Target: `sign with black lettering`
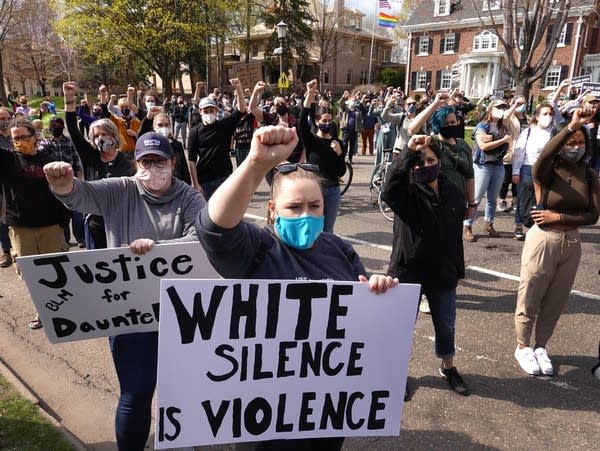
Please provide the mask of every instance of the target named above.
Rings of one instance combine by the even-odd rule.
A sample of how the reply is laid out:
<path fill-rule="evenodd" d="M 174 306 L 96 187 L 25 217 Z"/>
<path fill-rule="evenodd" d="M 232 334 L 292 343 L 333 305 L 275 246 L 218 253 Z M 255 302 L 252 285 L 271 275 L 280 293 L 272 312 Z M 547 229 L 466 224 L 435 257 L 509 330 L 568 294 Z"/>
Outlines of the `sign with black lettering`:
<path fill-rule="evenodd" d="M 584 75 L 571 78 L 571 79 L 570 83 L 572 87 L 581 87 L 583 84 L 591 81 L 591 74 L 586 74 L 588 75 Z"/>
<path fill-rule="evenodd" d="M 161 284 L 155 449 L 240 442 L 317 437 L 399 435 L 403 400 L 420 287 L 416 285 L 399 285 L 379 295 L 369 292 L 367 283 L 326 281 L 236 280 L 162 280 Z"/>
<path fill-rule="evenodd" d="M 133 254 L 129 247 L 38 255 L 17 258 L 17 262 L 50 342 L 56 343 L 138 332 L 158 331 L 159 303 L 159 286 L 161 278 L 218 278 L 218 274 L 210 264 L 202 247 L 198 242 L 156 245 L 150 252 L 143 255 Z"/>
<path fill-rule="evenodd" d="M 596 83 L 586 82 L 582 84 L 581 91 L 582 93 L 585 92 L 589 90 L 588 95 L 593 95 L 600 98 L 600 83 Z"/>

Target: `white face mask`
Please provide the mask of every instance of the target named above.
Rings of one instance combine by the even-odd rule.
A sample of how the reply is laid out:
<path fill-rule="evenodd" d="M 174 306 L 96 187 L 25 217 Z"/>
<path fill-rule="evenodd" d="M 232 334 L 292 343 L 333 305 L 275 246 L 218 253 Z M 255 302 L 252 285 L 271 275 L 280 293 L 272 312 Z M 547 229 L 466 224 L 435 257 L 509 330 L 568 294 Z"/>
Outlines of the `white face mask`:
<path fill-rule="evenodd" d="M 553 121 L 553 117 L 548 115 L 546 115 L 538 118 L 538 124 L 543 128 L 547 128 L 551 125 Z"/>
<path fill-rule="evenodd" d="M 143 184 L 149 190 L 157 192 L 161 191 L 169 187 L 171 183 L 171 176 L 172 170 L 171 165 L 169 162 L 165 168 L 158 168 L 154 165 L 150 166 L 150 168 L 146 169 L 139 167 L 137 171 L 136 176 Z"/>
<path fill-rule="evenodd" d="M 212 113 L 202 113 L 202 120 L 205 125 L 209 125 L 213 124 L 216 120 L 216 114 Z"/>
<path fill-rule="evenodd" d="M 494 107 L 492 110 L 492 116 L 495 120 L 499 120 L 503 118 L 504 116 L 504 110 L 500 109 Z"/>
<path fill-rule="evenodd" d="M 153 107 L 156 106 L 156 103 L 152 101 L 149 101 L 145 102 L 146 109 L 149 110 Z"/>
<path fill-rule="evenodd" d="M 157 133 L 163 136 L 168 137 L 170 133 L 170 129 L 167 127 L 160 127 L 155 130 L 156 132 Z"/>
<path fill-rule="evenodd" d="M 116 144 L 114 140 L 110 137 L 105 137 L 103 138 L 98 138 L 94 139 L 94 143 L 96 146 L 100 151 L 100 152 L 104 152 L 115 149 L 116 148 Z"/>

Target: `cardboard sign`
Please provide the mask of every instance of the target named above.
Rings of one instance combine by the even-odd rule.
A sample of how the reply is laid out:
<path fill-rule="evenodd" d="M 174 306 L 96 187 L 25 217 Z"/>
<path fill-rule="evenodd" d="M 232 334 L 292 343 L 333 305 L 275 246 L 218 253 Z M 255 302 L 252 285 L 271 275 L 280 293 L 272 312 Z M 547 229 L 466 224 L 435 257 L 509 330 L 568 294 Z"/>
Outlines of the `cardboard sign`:
<path fill-rule="evenodd" d="M 420 287 L 416 285 L 400 285 L 379 296 L 370 292 L 367 283 L 324 281 L 239 280 L 162 280 L 161 286 L 156 428 L 155 448 L 159 449 L 239 442 L 316 437 L 399 435 L 403 400 Z"/>
<path fill-rule="evenodd" d="M 587 82 L 582 84 L 581 90 L 580 92 L 582 93 L 588 90 L 592 91 L 588 95 L 593 95 L 599 97 L 600 97 L 600 83 L 595 83 Z"/>
<path fill-rule="evenodd" d="M 202 247 L 198 242 L 182 243 L 158 245 L 145 255 L 134 255 L 129 248 L 118 248 L 37 255 L 17 258 L 17 262 L 38 312 L 50 343 L 56 343 L 138 332 L 158 331 L 159 297 L 160 278 L 218 278 L 218 274 L 210 264 Z"/>
<path fill-rule="evenodd" d="M 254 63 L 250 64 L 238 64 L 233 67 L 233 74 L 234 74 L 231 78 L 237 77 L 240 81 L 243 87 L 252 89 L 257 82 L 263 80 L 262 67 L 261 63 Z"/>

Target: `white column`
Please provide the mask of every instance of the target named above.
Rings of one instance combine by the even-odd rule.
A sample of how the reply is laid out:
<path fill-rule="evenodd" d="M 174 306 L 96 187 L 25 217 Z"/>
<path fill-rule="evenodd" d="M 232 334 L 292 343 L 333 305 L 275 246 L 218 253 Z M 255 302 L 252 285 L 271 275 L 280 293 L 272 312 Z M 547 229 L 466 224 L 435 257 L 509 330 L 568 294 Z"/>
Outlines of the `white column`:
<path fill-rule="evenodd" d="M 485 80 L 485 85 L 483 88 L 483 92 L 490 92 L 494 87 L 495 86 L 491 86 L 492 76 L 492 64 L 491 62 L 487 64 L 487 68 Z"/>
<path fill-rule="evenodd" d="M 470 92 L 469 94 L 470 85 L 471 81 L 470 82 L 471 74 L 471 65 L 469 64 L 464 64 L 463 69 L 463 74 L 461 80 L 461 90 L 466 93 L 464 94 L 468 97 L 472 96 Z"/>
<path fill-rule="evenodd" d="M 494 89 L 497 87 L 498 87 L 498 74 L 499 64 L 495 63 L 491 63 L 492 65 L 492 84 L 491 88 Z"/>

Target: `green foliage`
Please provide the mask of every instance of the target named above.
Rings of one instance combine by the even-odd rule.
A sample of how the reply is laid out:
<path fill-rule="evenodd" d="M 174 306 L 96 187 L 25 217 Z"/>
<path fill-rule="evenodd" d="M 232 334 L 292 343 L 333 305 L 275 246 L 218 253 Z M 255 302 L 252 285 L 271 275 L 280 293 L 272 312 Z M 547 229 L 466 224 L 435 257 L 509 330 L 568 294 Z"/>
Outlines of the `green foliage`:
<path fill-rule="evenodd" d="M 71 451 L 75 449 L 67 442 L 66 442 L 47 420 L 41 416 L 34 405 L 20 396 L 4 379 L 0 377 L 0 448 L 4 450 L 20 450 L 43 451 L 47 450 L 60 451 Z"/>
<path fill-rule="evenodd" d="M 384 68 L 381 72 L 381 80 L 385 86 L 403 86 L 404 78 L 404 74 L 400 69 Z"/>

